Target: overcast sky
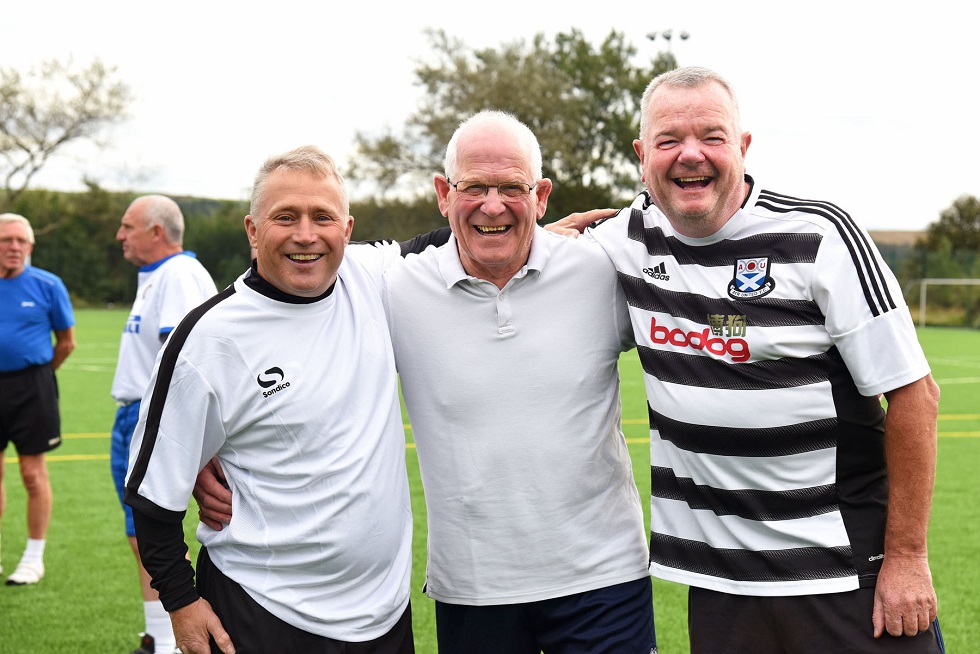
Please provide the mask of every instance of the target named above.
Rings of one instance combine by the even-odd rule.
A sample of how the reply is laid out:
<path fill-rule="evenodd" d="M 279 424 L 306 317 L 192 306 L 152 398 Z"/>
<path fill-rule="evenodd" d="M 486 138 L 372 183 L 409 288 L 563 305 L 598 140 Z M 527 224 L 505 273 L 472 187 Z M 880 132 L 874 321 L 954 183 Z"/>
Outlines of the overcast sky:
<path fill-rule="evenodd" d="M 854 0 L 805 3 L 743 0 L 647 1 L 498 0 L 480 4 L 438 0 L 364 2 L 175 0 L 165 3 L 100 0 L 8 2 L 0 14 L 0 65 L 23 69 L 44 59 L 69 57 L 86 63 L 96 56 L 115 67 L 136 95 L 127 122 L 113 129 L 106 149 L 76 148 L 51 162 L 33 185 L 76 191 L 86 174 L 110 189 L 234 199 L 246 198 L 254 172 L 267 156 L 305 143 L 317 144 L 344 163 L 351 152 L 355 131 L 379 132 L 398 127 L 417 106 L 420 92 L 414 85 L 413 68 L 428 51 L 425 27 L 441 28 L 477 48 L 578 28 L 596 44 L 614 29 L 623 32 L 648 58 L 668 45 L 663 39 L 648 40 L 647 33 L 672 29 L 671 49 L 681 65 L 704 65 L 724 74 L 735 85 L 742 108 L 744 127 L 753 133 L 747 168 L 764 187 L 786 194 L 835 202 L 869 229 L 922 229 L 961 194 L 980 196 L 980 58 L 975 41 L 980 10 L 966 1 L 896 2 Z"/>

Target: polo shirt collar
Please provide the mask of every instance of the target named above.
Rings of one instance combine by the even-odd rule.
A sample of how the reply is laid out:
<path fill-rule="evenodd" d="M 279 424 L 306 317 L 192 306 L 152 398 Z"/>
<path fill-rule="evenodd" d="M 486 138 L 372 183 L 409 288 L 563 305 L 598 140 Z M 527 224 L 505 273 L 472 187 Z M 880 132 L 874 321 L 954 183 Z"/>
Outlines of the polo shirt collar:
<path fill-rule="evenodd" d="M 461 282 L 477 279 L 469 274 L 464 270 L 458 254 L 458 244 L 454 233 L 445 245 L 437 249 L 438 267 L 447 289 Z M 528 262 L 515 274 L 514 279 L 523 277 L 533 270 L 539 272 L 543 269 L 551 255 L 550 246 L 550 238 L 554 236 L 539 225 L 536 225 L 532 239 Z"/>

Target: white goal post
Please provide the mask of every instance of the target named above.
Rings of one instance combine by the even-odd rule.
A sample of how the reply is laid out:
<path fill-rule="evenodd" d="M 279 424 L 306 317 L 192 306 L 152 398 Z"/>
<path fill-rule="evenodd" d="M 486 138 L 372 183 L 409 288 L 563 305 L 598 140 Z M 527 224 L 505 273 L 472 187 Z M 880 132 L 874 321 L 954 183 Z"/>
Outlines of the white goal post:
<path fill-rule="evenodd" d="M 980 286 L 980 279 L 974 278 L 924 278 L 919 280 L 911 282 L 906 288 L 906 295 L 909 288 L 917 283 L 920 289 L 919 298 L 919 327 L 925 326 L 927 289 L 929 285 L 976 285 Z"/>

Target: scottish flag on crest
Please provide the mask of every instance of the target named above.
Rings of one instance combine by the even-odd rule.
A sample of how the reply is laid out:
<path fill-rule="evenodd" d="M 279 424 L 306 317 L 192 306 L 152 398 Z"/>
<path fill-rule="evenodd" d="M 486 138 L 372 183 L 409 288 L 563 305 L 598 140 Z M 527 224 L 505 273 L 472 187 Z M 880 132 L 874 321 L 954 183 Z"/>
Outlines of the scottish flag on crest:
<path fill-rule="evenodd" d="M 735 265 L 734 278 L 728 286 L 728 293 L 730 297 L 737 299 L 750 299 L 764 296 L 770 293 L 775 287 L 775 283 L 769 273 L 769 257 L 756 257 L 754 258 L 738 259 Z"/>

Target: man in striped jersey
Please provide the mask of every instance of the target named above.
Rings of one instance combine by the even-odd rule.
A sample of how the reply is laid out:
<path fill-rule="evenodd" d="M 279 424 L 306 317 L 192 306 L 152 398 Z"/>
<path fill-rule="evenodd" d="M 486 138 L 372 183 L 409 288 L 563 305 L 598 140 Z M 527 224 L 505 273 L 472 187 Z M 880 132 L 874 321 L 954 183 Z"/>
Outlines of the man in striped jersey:
<path fill-rule="evenodd" d="M 640 138 L 634 141 L 647 190 L 626 210 L 588 231 L 614 260 L 627 297 L 647 389 L 651 430 L 651 573 L 661 578 L 690 585 L 689 622 L 692 652 L 943 652 L 936 614 L 937 601 L 927 560 L 926 536 L 935 471 L 938 395 L 899 287 L 865 231 L 834 204 L 792 198 L 762 189 L 744 170 L 751 134 L 741 130 L 736 100 L 729 84 L 710 70 L 688 67 L 654 78 L 643 96 Z M 888 400 L 887 414 L 879 404 L 879 393 Z"/>

